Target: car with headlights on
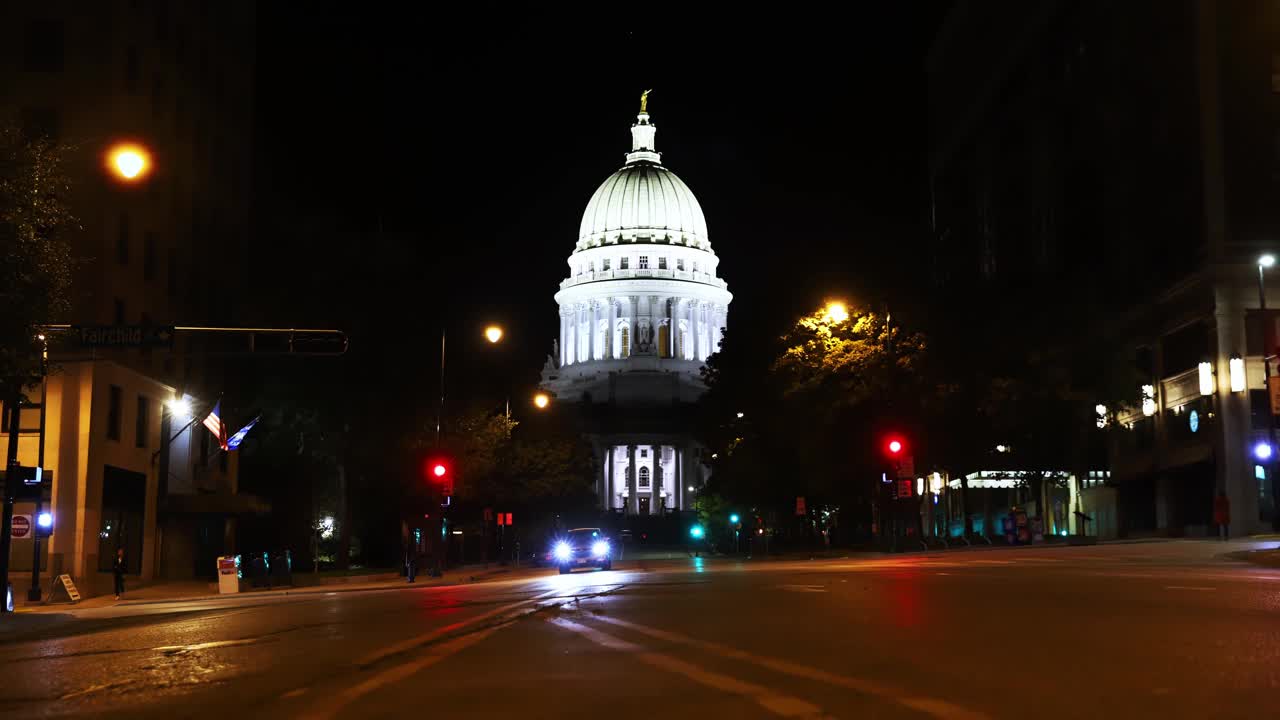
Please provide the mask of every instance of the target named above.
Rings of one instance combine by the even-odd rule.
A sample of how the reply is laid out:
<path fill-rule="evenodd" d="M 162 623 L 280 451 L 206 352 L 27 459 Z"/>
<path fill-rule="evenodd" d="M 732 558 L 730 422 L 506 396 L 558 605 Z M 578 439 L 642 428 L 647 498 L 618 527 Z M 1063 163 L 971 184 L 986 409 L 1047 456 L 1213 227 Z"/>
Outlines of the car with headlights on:
<path fill-rule="evenodd" d="M 558 567 L 561 574 L 569 573 L 576 567 L 591 567 L 607 570 L 611 569 L 613 550 L 612 544 L 600 528 L 578 528 L 569 530 L 567 534 L 554 541 L 552 545 L 552 559 Z"/>

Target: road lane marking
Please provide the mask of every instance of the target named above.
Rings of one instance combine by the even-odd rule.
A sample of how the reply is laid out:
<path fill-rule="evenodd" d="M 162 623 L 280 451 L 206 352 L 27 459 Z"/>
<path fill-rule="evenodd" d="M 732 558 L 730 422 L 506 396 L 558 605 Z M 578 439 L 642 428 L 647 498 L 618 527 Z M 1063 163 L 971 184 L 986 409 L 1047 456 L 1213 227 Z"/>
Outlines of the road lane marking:
<path fill-rule="evenodd" d="M 173 646 L 165 646 L 154 648 L 154 650 L 168 655 L 179 655 L 194 651 L 215 648 L 250 644 L 258 642 L 261 638 L 245 638 L 247 639 L 216 641 L 212 641 L 187 645 Z"/>
<path fill-rule="evenodd" d="M 668 631 L 652 628 L 610 616 L 595 615 L 594 620 L 619 626 L 650 637 L 707 651 L 730 659 L 749 662 L 773 671 L 843 687 L 891 701 L 912 709 L 937 717 L 961 720 L 986 720 L 987 716 L 981 712 L 970 710 L 949 702 L 926 697 L 911 696 L 904 691 L 857 678 L 839 675 L 793 662 L 758 655 L 713 642 L 700 640 Z"/>
<path fill-rule="evenodd" d="M 325 720 L 336 716 L 341 710 L 362 697 L 382 687 L 405 679 L 485 639 L 505 625 L 500 625 L 455 638 L 428 649 L 426 655 L 415 660 L 394 666 L 372 676 L 358 684 L 344 689 L 335 696 L 324 699 L 322 707 L 302 716 L 311 720 Z"/>
<path fill-rule="evenodd" d="M 90 694 L 103 690 L 107 690 L 131 684 L 136 681 L 129 679 L 123 679 L 100 684 L 92 685 L 81 690 L 68 693 L 61 696 L 59 700 L 65 700 Z"/>
<path fill-rule="evenodd" d="M 625 653 L 630 657 L 661 670 L 679 675 L 717 690 L 747 698 L 776 715 L 791 718 L 827 718 L 819 707 L 802 699 L 777 692 L 770 688 L 745 682 L 732 677 L 711 671 L 675 657 L 652 651 L 641 646 L 564 618 L 552 618 L 548 621 L 561 628 L 574 632 L 599 645 Z"/>
<path fill-rule="evenodd" d="M 786 584 L 776 586 L 780 589 L 792 592 L 817 593 L 824 593 L 828 591 L 824 586 L 820 585 Z"/>
<path fill-rule="evenodd" d="M 432 630 L 396 644 L 383 648 L 368 655 L 356 663 L 357 667 L 366 668 L 388 657 L 408 651 L 438 639 L 466 627 L 527 605 L 532 604 L 562 592 L 562 589 L 555 589 L 524 600 L 504 605 L 486 612 Z"/>
<path fill-rule="evenodd" d="M 1213 591 L 1217 589 L 1215 587 L 1197 586 L 1167 585 L 1164 589 L 1171 590 L 1182 590 L 1205 591 Z"/>

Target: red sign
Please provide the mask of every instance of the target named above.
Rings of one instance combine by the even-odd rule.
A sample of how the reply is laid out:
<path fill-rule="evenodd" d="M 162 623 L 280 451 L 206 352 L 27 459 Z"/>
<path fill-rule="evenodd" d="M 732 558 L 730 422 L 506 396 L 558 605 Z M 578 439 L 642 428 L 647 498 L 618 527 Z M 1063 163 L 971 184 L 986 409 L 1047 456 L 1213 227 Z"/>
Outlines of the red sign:
<path fill-rule="evenodd" d="M 501 526 L 510 526 L 514 524 L 512 520 L 513 514 L 511 513 L 501 513 L 497 513 L 497 524 Z"/>
<path fill-rule="evenodd" d="M 11 536 L 14 538 L 25 538 L 29 536 L 31 532 L 31 516 L 27 515 L 20 515 L 14 514 L 12 518 Z"/>
<path fill-rule="evenodd" d="M 218 559 L 218 567 L 220 575 L 233 575 L 237 573 L 237 565 L 234 557 L 223 557 Z"/>
<path fill-rule="evenodd" d="M 806 507 L 805 498 L 802 496 L 798 496 L 796 499 L 796 507 L 795 512 L 797 516 L 804 516 L 806 513 Z"/>
<path fill-rule="evenodd" d="M 902 479 L 898 481 L 898 497 L 903 499 L 912 497 L 914 481 L 910 479 Z"/>

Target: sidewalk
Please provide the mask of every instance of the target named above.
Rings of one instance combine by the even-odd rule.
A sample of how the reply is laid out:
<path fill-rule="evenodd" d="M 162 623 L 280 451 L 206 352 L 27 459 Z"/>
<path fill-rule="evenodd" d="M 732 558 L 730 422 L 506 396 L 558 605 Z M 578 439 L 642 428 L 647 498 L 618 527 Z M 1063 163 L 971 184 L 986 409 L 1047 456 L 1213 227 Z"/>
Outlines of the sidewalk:
<path fill-rule="evenodd" d="M 448 570 L 442 578 L 434 579 L 420 573 L 413 584 L 408 584 L 402 576 L 388 577 L 386 573 L 377 573 L 366 576 L 344 576 L 340 582 L 252 589 L 225 595 L 211 589 L 209 581 L 178 581 L 154 583 L 135 590 L 126 590 L 124 597 L 118 601 L 111 595 L 101 595 L 74 603 L 65 602 L 25 605 L 15 609 L 16 614 L 64 614 L 78 610 L 112 607 L 123 607 L 198 600 L 217 601 L 233 601 L 245 599 L 377 590 L 469 584 L 498 578 L 527 575 L 530 569 L 474 565 Z M 532 569 L 542 573 L 546 573 L 546 569 Z"/>

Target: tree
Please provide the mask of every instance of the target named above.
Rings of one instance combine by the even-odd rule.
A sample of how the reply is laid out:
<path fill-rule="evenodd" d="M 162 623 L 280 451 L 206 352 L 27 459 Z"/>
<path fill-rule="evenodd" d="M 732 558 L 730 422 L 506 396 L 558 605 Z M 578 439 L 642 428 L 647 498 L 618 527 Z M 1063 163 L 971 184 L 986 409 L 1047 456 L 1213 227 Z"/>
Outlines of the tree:
<path fill-rule="evenodd" d="M 0 125 L 0 309 L 0 379 L 11 394 L 38 381 L 40 349 L 34 326 L 64 319 L 70 310 L 70 289 L 74 270 L 73 255 L 65 235 L 79 227 L 69 205 L 70 181 L 63 168 L 71 146 L 42 138 L 31 139 L 12 126 Z"/>
<path fill-rule="evenodd" d="M 945 389 L 932 378 L 925 337 L 890 322 L 887 316 L 855 307 L 835 315 L 825 307 L 798 319 L 762 357 L 758 344 L 740 346 L 734 333 L 726 333 L 720 352 L 709 359 L 703 376 L 710 388 L 701 403 L 701 436 L 713 453 L 713 490 L 736 504 L 761 504 L 788 511 L 797 495 L 805 495 L 813 506 L 825 501 L 851 509 L 851 515 L 870 508 L 882 464 L 876 438 L 889 428 L 920 436 L 926 412 L 934 409 Z"/>

